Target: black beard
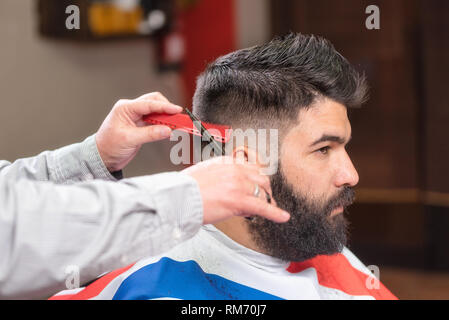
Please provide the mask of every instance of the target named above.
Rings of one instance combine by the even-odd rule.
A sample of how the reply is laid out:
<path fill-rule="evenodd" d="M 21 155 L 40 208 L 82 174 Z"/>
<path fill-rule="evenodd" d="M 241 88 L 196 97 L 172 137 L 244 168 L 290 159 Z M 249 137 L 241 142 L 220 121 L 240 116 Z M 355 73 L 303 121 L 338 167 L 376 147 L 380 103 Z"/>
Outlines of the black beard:
<path fill-rule="evenodd" d="M 269 255 L 283 260 L 300 262 L 314 257 L 318 255 L 330 255 L 340 252 L 347 243 L 348 233 L 348 222 L 342 212 L 331 217 L 332 210 L 340 206 L 344 208 L 354 202 L 355 194 L 351 187 L 346 186 L 335 196 L 328 200 L 324 204 L 317 201 L 310 201 L 304 196 L 296 194 L 283 176 L 280 166 L 278 170 L 271 178 L 273 196 L 278 206 L 291 214 L 290 221 L 283 223 L 276 223 L 257 216 L 247 223 L 251 235 L 257 246 Z"/>

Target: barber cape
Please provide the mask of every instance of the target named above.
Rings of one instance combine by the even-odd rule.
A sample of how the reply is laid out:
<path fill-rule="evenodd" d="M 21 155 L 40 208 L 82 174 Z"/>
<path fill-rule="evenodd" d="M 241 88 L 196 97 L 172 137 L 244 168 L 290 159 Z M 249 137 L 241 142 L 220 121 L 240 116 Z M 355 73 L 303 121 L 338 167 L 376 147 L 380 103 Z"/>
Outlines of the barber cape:
<path fill-rule="evenodd" d="M 50 299 L 187 299 L 191 300 L 212 299 L 262 300 L 273 299 L 397 299 L 394 295 L 380 283 L 366 267 L 345 247 L 342 252 L 331 256 L 318 256 L 300 263 L 289 263 L 260 253 L 247 248 L 235 242 L 213 226 L 209 225 L 203 227 L 194 237 L 162 255 L 143 259 L 130 266 L 108 273 L 86 287 L 73 290 L 64 290 Z"/>

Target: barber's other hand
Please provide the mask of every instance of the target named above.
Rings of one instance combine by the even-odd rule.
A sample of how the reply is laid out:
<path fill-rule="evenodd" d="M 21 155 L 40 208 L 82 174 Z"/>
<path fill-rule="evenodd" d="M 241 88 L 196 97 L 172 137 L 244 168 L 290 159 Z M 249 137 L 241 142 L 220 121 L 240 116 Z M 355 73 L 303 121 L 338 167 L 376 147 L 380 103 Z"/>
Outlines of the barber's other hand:
<path fill-rule="evenodd" d="M 280 223 L 288 221 L 290 217 L 288 213 L 275 206 L 274 198 L 271 204 L 267 202 L 264 192 L 269 192 L 271 197 L 271 189 L 270 182 L 268 177 L 260 174 L 260 166 L 246 163 L 238 163 L 231 157 L 217 157 L 197 164 L 182 171 L 191 176 L 196 180 L 199 186 L 203 202 L 203 224 L 210 224 L 218 222 L 234 216 L 249 216 L 258 215 L 276 222 Z M 261 195 L 257 198 L 254 193 L 256 183 L 259 185 Z"/>
<path fill-rule="evenodd" d="M 124 168 L 136 155 L 142 145 L 149 142 L 165 139 L 169 137 L 171 133 L 171 128 L 161 125 L 147 125 L 142 119 L 143 116 L 151 113 L 165 113 L 174 114 L 179 113 L 184 109 L 171 103 L 161 94 L 157 92 L 153 92 L 142 96 L 133 100 L 120 100 L 116 103 L 96 134 L 96 142 L 101 157 L 108 170 L 112 172 L 118 171 Z"/>

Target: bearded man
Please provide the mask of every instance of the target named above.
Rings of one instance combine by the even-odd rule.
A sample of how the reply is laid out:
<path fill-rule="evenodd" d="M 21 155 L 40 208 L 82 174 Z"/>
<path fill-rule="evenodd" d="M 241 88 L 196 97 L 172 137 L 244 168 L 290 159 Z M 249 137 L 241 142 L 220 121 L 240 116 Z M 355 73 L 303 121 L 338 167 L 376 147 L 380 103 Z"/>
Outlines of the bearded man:
<path fill-rule="evenodd" d="M 353 187 L 358 183 L 359 177 L 345 148 L 351 138 L 351 127 L 347 114 L 347 108 L 359 107 L 367 98 L 367 87 L 365 78 L 357 72 L 344 57 L 337 52 L 330 42 L 320 37 L 292 33 L 284 37 L 277 38 L 266 44 L 233 52 L 216 60 L 199 77 L 193 103 L 194 114 L 202 121 L 227 125 L 241 129 L 276 129 L 279 143 L 276 170 L 271 176 L 272 192 L 268 198 L 272 198 L 279 207 L 289 212 L 292 218 L 286 223 L 276 223 L 260 217 L 235 217 L 203 228 L 195 237 L 162 255 L 141 260 L 127 268 L 110 273 L 85 288 L 58 293 L 53 299 L 156 299 L 165 298 L 190 299 L 396 299 L 347 248 L 347 221 L 343 214 L 354 199 Z M 231 152 L 236 157 L 261 159 L 260 149 L 248 143 L 233 146 Z M 264 191 L 256 187 L 254 196 L 267 197 Z"/>

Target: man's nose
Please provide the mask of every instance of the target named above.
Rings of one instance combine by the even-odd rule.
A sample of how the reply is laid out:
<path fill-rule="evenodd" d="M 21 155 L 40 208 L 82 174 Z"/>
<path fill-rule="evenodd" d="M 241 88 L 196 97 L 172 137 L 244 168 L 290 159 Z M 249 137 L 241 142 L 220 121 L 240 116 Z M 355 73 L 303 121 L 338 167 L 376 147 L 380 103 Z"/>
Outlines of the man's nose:
<path fill-rule="evenodd" d="M 345 151 L 341 161 L 338 165 L 337 171 L 336 182 L 335 180 L 336 187 L 341 187 L 346 185 L 352 187 L 354 187 L 359 181 L 359 176 L 348 154 Z"/>

